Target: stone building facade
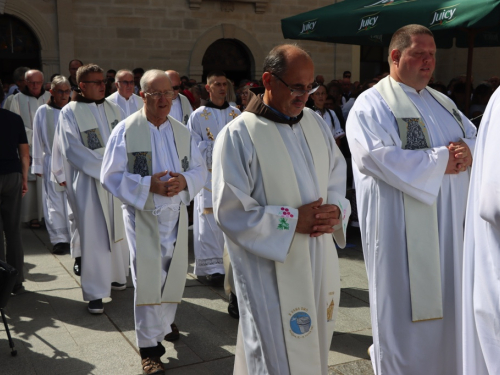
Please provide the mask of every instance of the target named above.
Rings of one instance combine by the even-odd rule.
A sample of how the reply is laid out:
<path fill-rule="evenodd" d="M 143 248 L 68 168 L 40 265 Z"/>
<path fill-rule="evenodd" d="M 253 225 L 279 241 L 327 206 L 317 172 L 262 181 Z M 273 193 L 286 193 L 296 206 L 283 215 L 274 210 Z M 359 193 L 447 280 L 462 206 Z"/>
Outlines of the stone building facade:
<path fill-rule="evenodd" d="M 26 24 L 33 32 L 39 43 L 41 68 L 47 76 L 57 73 L 68 74 L 68 62 L 76 57 L 86 63 L 90 62 L 97 63 L 105 69 L 113 69 L 142 67 L 147 68 L 173 69 L 200 82 L 206 68 L 203 63 L 210 46 L 221 40 L 234 44 L 238 56 L 232 56 L 224 46 L 220 48 L 220 60 L 238 70 L 240 64 L 247 65 L 249 78 L 261 78 L 263 58 L 272 47 L 285 41 L 281 32 L 280 19 L 330 4 L 331 0 L 92 0 L 0 0 L 0 15 L 13 16 Z M 353 80 L 360 79 L 360 47 L 347 45 L 312 42 L 300 42 L 310 52 L 315 63 L 316 73 L 324 75 L 326 79 L 340 78 L 344 70 L 351 70 Z M 466 68 L 466 50 L 454 49 L 439 51 L 436 78 L 447 83 L 453 76 L 464 73 Z M 500 56 L 500 48 L 475 50 L 474 74 L 477 81 L 499 73 L 497 63 Z M 217 60 L 217 53 L 211 50 L 212 63 Z M 246 61 L 241 61 L 242 54 Z"/>

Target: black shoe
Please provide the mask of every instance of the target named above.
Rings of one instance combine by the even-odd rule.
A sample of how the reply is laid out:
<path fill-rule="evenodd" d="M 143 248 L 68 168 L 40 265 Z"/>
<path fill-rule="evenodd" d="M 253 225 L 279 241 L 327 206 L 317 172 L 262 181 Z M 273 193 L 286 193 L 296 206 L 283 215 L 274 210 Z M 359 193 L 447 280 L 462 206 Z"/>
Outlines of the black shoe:
<path fill-rule="evenodd" d="M 180 333 L 178 328 L 174 322 L 173 324 L 172 322 L 171 327 L 172 332 L 166 335 L 165 335 L 164 339 L 167 341 L 171 342 L 179 340 L 180 336 Z"/>
<path fill-rule="evenodd" d="M 225 274 L 215 273 L 214 274 L 206 275 L 206 279 L 208 283 L 214 286 L 223 286 L 224 282 Z"/>
<path fill-rule="evenodd" d="M 19 284 L 15 285 L 12 291 L 12 294 L 17 295 L 25 293 L 26 291 L 24 287 L 21 282 L 21 284 Z"/>
<path fill-rule="evenodd" d="M 58 255 L 64 254 L 67 250 L 69 250 L 70 245 L 67 243 L 57 243 L 53 248 L 52 253 Z"/>
<path fill-rule="evenodd" d="M 74 274 L 78 276 L 82 275 L 81 274 L 81 257 L 76 257 L 75 260 L 74 267 L 73 265 Z"/>
<path fill-rule="evenodd" d="M 103 304 L 102 299 L 99 299 L 91 301 L 88 304 L 88 311 L 92 314 L 101 314 L 104 312 L 104 308 Z"/>
<path fill-rule="evenodd" d="M 239 319 L 239 310 L 237 300 L 237 298 L 235 294 L 231 292 L 229 296 L 228 312 L 231 317 L 237 319 Z"/>
<path fill-rule="evenodd" d="M 116 290 L 121 291 L 126 289 L 126 284 L 121 284 L 117 282 L 112 282 L 111 284 L 111 288 L 112 290 Z"/>

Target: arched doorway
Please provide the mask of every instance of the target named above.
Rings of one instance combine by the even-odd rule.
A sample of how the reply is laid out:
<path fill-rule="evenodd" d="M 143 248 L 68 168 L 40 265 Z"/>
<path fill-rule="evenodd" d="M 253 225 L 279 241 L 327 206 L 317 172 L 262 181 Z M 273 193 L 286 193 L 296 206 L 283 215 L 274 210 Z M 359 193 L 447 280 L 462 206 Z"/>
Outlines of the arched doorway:
<path fill-rule="evenodd" d="M 0 16 L 0 78 L 4 84 L 8 83 L 12 83 L 12 73 L 17 67 L 24 66 L 31 68 L 41 69 L 40 44 L 33 31 L 22 21 L 15 17 L 6 14 Z"/>
<path fill-rule="evenodd" d="M 223 71 L 229 79 L 231 79 L 237 85 L 243 79 L 252 79 L 253 61 L 252 56 L 247 47 L 236 39 L 218 39 L 207 48 L 202 60 L 203 72 L 202 79 L 204 83 L 209 72 L 216 70 Z"/>

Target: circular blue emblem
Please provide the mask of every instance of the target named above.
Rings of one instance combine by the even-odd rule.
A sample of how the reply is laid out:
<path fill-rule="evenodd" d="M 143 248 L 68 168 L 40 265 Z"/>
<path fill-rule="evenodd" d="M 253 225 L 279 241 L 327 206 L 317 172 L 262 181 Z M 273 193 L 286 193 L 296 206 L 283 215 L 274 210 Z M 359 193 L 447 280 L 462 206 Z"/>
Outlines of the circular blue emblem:
<path fill-rule="evenodd" d="M 290 327 L 292 331 L 296 334 L 301 335 L 309 332 L 309 331 L 311 327 L 311 319 L 309 315 L 305 312 L 301 311 L 294 314 L 293 315 L 290 320 Z"/>

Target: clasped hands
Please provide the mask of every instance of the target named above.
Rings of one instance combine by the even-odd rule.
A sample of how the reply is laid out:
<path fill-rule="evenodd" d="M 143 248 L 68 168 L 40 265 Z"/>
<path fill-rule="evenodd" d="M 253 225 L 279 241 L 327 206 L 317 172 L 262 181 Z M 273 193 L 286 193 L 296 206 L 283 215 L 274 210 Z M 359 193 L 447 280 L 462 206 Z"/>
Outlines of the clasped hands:
<path fill-rule="evenodd" d="M 466 171 L 468 167 L 472 166 L 472 155 L 468 145 L 462 140 L 458 142 L 451 142 L 447 147 L 449 151 L 449 158 L 445 174 L 457 174 Z"/>
<path fill-rule="evenodd" d="M 318 200 L 302 206 L 298 208 L 299 213 L 298 216 L 298 220 L 296 228 L 296 232 L 304 234 L 308 234 L 312 237 L 318 237 L 326 233 L 334 233 L 333 226 L 334 226 L 340 223 L 340 217 L 341 213 L 338 206 L 330 204 L 326 204 L 322 205 L 323 199 L 319 198 Z"/>
<path fill-rule="evenodd" d="M 160 195 L 168 197 L 172 197 L 178 194 L 187 187 L 187 183 L 185 177 L 181 174 L 166 170 L 152 175 L 151 178 L 150 192 Z M 160 179 L 168 174 L 172 177 L 166 181 L 163 181 Z"/>

